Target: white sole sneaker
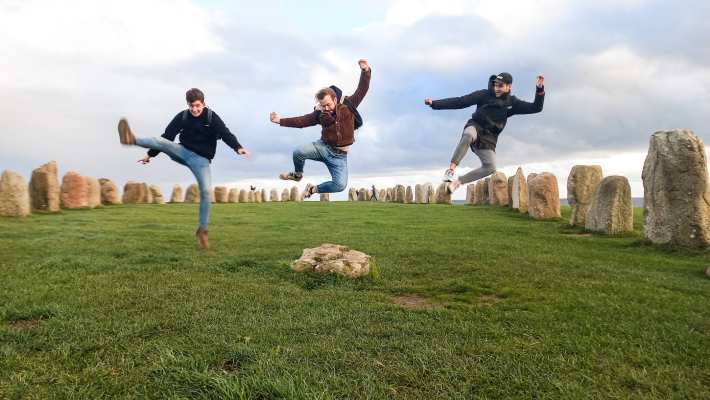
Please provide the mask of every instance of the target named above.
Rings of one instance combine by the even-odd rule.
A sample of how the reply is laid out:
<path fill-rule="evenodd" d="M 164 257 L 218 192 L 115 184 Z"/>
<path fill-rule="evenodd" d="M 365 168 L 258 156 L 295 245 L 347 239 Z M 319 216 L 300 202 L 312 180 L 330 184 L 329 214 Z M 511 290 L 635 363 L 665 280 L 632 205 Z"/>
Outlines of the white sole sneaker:
<path fill-rule="evenodd" d="M 453 170 L 451 174 L 448 174 L 449 171 L 451 171 L 451 170 L 447 170 L 444 174 L 442 180 L 444 182 L 451 182 L 455 179 L 455 175 L 453 174 Z"/>

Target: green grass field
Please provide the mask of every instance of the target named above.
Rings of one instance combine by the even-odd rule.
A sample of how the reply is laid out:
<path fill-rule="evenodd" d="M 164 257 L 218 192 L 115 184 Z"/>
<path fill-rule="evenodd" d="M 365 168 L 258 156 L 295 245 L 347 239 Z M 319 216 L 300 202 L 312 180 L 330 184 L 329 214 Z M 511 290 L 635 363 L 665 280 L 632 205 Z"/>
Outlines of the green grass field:
<path fill-rule="evenodd" d="M 33 216 L 24 220 L 0 219 L 0 398 L 129 398 L 282 399 L 663 398 L 706 399 L 710 397 L 710 280 L 703 275 L 710 262 L 709 253 L 658 248 L 645 244 L 640 237 L 641 212 L 637 209 L 635 234 L 614 238 L 586 234 L 566 227 L 564 221 L 538 222 L 501 207 L 343 203 L 214 205 L 210 230 L 212 250 L 200 253 L 194 240 L 197 205 L 125 206 Z M 379 274 L 359 281 L 290 272 L 289 262 L 299 257 L 302 249 L 330 242 L 347 245 L 374 256 Z"/>

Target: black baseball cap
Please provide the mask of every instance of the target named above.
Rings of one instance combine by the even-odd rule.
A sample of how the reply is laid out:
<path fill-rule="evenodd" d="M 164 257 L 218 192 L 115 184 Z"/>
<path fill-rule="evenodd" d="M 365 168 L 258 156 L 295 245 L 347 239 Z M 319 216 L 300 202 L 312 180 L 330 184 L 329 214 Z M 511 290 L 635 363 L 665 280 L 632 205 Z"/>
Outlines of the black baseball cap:
<path fill-rule="evenodd" d="M 513 79 L 512 75 L 506 72 L 499 73 L 501 74 L 496 75 L 494 81 L 507 84 L 511 84 L 513 83 Z"/>

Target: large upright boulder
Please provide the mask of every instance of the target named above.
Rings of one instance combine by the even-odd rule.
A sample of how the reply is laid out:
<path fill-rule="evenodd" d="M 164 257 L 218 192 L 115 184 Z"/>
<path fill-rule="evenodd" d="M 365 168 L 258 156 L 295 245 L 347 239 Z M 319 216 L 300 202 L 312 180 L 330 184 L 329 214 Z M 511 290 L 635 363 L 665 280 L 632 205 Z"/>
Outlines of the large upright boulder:
<path fill-rule="evenodd" d="M 58 212 L 60 207 L 60 187 L 57 175 L 57 166 L 55 161 L 51 161 L 33 170 L 30 181 L 29 192 L 32 211 L 51 213 Z"/>
<path fill-rule="evenodd" d="M 290 193 L 289 189 L 285 188 L 282 192 L 282 196 L 281 201 L 283 202 L 287 202 L 291 201 L 290 197 Z"/>
<path fill-rule="evenodd" d="M 414 190 L 414 202 L 418 204 L 423 204 L 424 200 L 425 194 L 423 190 L 423 186 L 420 184 L 416 184 Z"/>
<path fill-rule="evenodd" d="M 512 208 L 518 211 L 523 214 L 528 213 L 528 190 L 526 178 L 521 167 L 516 170 L 516 173 L 513 177 L 511 190 L 512 200 Z"/>
<path fill-rule="evenodd" d="M 139 182 L 129 181 L 124 185 L 122 199 L 122 203 L 127 204 L 137 204 L 143 201 L 146 196 L 143 185 Z"/>
<path fill-rule="evenodd" d="M 386 189 L 380 189 L 378 195 L 378 201 L 381 202 L 385 202 L 386 200 L 387 194 Z"/>
<path fill-rule="evenodd" d="M 183 195 L 183 191 L 181 186 L 177 184 L 172 187 L 172 188 L 170 200 L 170 203 L 182 203 L 184 198 Z"/>
<path fill-rule="evenodd" d="M 710 189 L 708 185 L 707 161 L 703 142 L 690 130 L 658 131 L 651 136 L 649 150 L 644 164 L 642 176 L 644 191 L 644 236 L 653 243 L 698 248 L 710 246 Z"/>
<path fill-rule="evenodd" d="M 292 202 L 301 202 L 304 200 L 303 199 L 300 193 L 298 186 L 292 186 L 290 194 L 290 198 Z"/>
<path fill-rule="evenodd" d="M 395 188 L 395 199 L 394 201 L 398 203 L 405 203 L 406 201 L 406 188 L 402 185 L 396 185 Z"/>
<path fill-rule="evenodd" d="M 556 176 L 552 173 L 544 172 L 540 174 L 530 174 L 534 176 L 528 182 L 528 191 L 529 195 L 528 202 L 528 211 L 530 216 L 536 219 L 543 220 L 561 218 L 560 205 L 559 190 Z"/>
<path fill-rule="evenodd" d="M 620 176 L 610 176 L 605 178 L 598 184 L 594 194 L 585 219 L 585 228 L 588 230 L 603 233 L 609 235 L 615 235 L 633 231 L 633 211 L 631 189 L 627 178 Z"/>
<path fill-rule="evenodd" d="M 261 202 L 269 202 L 270 200 L 266 191 L 266 189 L 262 189 L 260 193 L 260 196 Z"/>
<path fill-rule="evenodd" d="M 273 187 L 270 191 L 270 202 L 278 202 L 280 201 L 278 191 L 274 188 Z"/>
<path fill-rule="evenodd" d="M 95 208 L 101 206 L 101 185 L 98 179 L 91 177 L 85 177 L 87 184 L 87 204 L 89 208 Z"/>
<path fill-rule="evenodd" d="M 438 187 L 436 193 L 436 203 L 439 204 L 452 204 L 452 200 L 451 195 L 452 194 L 448 193 L 447 186 L 447 182 L 442 182 Z"/>
<path fill-rule="evenodd" d="M 475 196 L 475 184 L 470 184 L 466 185 L 466 198 L 465 203 L 468 204 L 474 204 Z"/>
<path fill-rule="evenodd" d="M 424 186 L 426 195 L 426 199 L 428 204 L 432 204 L 436 203 L 436 195 L 434 187 L 432 183 L 425 183 Z"/>
<path fill-rule="evenodd" d="M 23 217 L 30 214 L 30 198 L 28 186 L 24 178 L 18 172 L 7 170 L 0 175 L 0 216 L 13 217 Z"/>
<path fill-rule="evenodd" d="M 320 202 L 330 202 L 330 193 L 319 193 L 319 198 Z"/>
<path fill-rule="evenodd" d="M 357 201 L 358 199 L 358 190 L 355 188 L 350 187 L 348 191 L 348 201 Z"/>
<path fill-rule="evenodd" d="M 151 203 L 154 204 L 165 204 L 165 201 L 161 190 L 159 186 L 155 185 L 149 185 L 149 190 L 151 194 Z"/>
<path fill-rule="evenodd" d="M 476 193 L 475 197 L 477 205 L 482 205 L 489 204 L 489 178 L 479 180 L 476 184 L 475 193 Z"/>
<path fill-rule="evenodd" d="M 185 193 L 185 197 L 184 202 L 187 203 L 198 203 L 200 202 L 200 198 L 199 187 L 197 184 L 192 184 L 190 185 L 189 185 Z"/>
<path fill-rule="evenodd" d="M 508 206 L 509 208 L 513 208 L 513 202 L 512 187 L 515 176 L 514 175 L 509 177 L 508 178 Z"/>
<path fill-rule="evenodd" d="M 146 195 L 145 196 L 140 203 L 151 204 L 153 203 L 153 194 L 151 190 L 150 191 L 150 187 L 151 186 L 146 183 L 145 183 L 140 184 L 144 187 L 144 191 L 142 192 Z"/>
<path fill-rule="evenodd" d="M 367 189 L 363 188 L 362 188 L 358 190 L 357 201 L 363 202 L 364 201 L 369 201 L 369 192 Z"/>
<path fill-rule="evenodd" d="M 239 189 L 237 188 L 230 188 L 228 194 L 228 202 L 231 203 L 238 203 L 239 201 Z"/>
<path fill-rule="evenodd" d="M 104 178 L 100 178 L 99 182 L 101 186 L 101 203 L 104 205 L 117 205 L 122 203 L 120 194 L 117 186 L 110 179 Z"/>
<path fill-rule="evenodd" d="M 411 185 L 406 187 L 405 198 L 405 203 L 411 204 L 414 203 L 414 196 Z"/>
<path fill-rule="evenodd" d="M 223 186 L 215 186 L 214 191 L 216 203 L 228 203 L 229 199 L 229 192 L 227 187 Z"/>
<path fill-rule="evenodd" d="M 568 203 L 571 209 L 570 225 L 577 226 L 585 226 L 586 216 L 597 188 L 603 177 L 601 166 L 595 165 L 574 165 L 568 177 L 567 184 L 567 195 Z"/>
<path fill-rule="evenodd" d="M 60 194 L 61 207 L 68 209 L 76 209 L 88 207 L 88 187 L 86 179 L 76 171 L 69 171 L 63 176 Z"/>
<path fill-rule="evenodd" d="M 238 197 L 239 203 L 249 203 L 249 193 L 246 189 L 242 189 L 239 191 L 239 195 Z"/>
<path fill-rule="evenodd" d="M 489 201 L 491 205 L 507 206 L 508 202 L 508 190 L 507 186 L 508 182 L 506 175 L 502 172 L 498 171 L 490 176 L 489 185 Z"/>
<path fill-rule="evenodd" d="M 256 203 L 263 203 L 264 201 L 263 197 L 263 193 L 261 190 L 257 190 L 255 191 L 254 192 L 254 199 Z"/>

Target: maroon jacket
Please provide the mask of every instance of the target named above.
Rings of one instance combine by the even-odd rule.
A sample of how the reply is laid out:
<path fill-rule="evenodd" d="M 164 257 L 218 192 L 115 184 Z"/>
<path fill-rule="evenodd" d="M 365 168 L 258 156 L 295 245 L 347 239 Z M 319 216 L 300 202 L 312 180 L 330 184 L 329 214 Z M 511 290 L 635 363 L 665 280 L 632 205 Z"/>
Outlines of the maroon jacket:
<path fill-rule="evenodd" d="M 286 127 L 304 128 L 320 124 L 322 127 L 321 136 L 321 140 L 327 144 L 334 147 L 343 147 L 348 146 L 354 143 L 354 116 L 346 104 L 339 102 L 336 107 L 335 118 L 329 113 L 315 111 L 311 113 L 298 117 L 280 119 L 280 125 Z M 350 96 L 345 96 L 353 107 L 357 108 L 368 92 L 371 75 L 371 70 L 366 72 L 362 70 L 357 90 Z"/>

